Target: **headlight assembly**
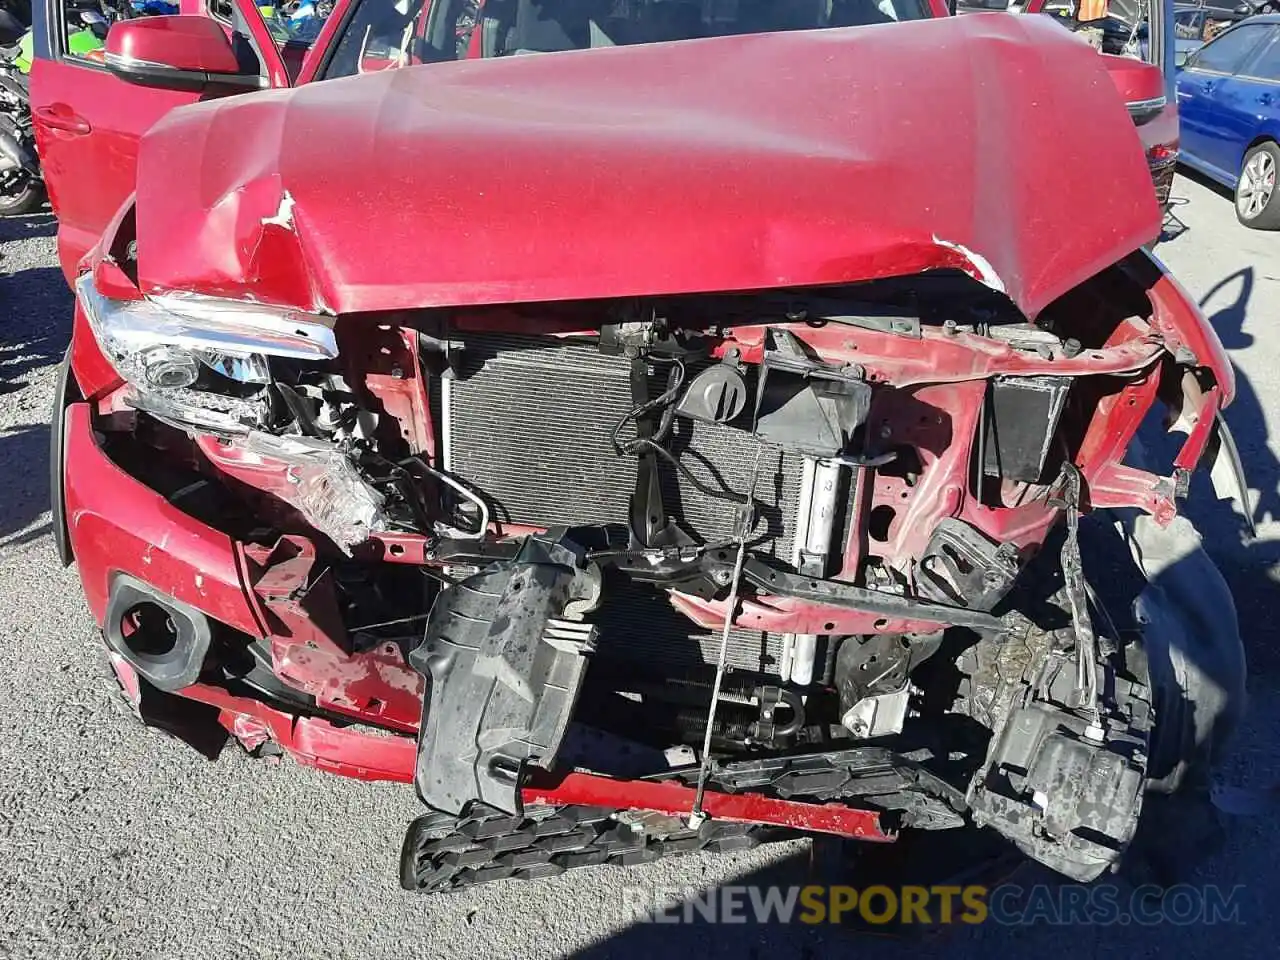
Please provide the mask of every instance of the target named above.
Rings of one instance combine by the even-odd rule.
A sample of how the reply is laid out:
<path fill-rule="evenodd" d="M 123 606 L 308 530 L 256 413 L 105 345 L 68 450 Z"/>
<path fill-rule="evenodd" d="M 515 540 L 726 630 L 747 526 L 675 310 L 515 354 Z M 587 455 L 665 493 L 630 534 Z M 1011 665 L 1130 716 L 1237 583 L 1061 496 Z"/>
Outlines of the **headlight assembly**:
<path fill-rule="evenodd" d="M 338 355 L 332 319 L 285 308 L 178 293 L 135 300 L 117 300 L 102 296 L 88 273 L 76 281 L 77 296 L 102 351 L 122 378 L 134 388 L 129 399 L 139 408 L 214 430 L 239 432 L 258 418 L 263 387 L 271 381 L 268 357 L 279 357 L 307 361 L 327 361 Z"/>

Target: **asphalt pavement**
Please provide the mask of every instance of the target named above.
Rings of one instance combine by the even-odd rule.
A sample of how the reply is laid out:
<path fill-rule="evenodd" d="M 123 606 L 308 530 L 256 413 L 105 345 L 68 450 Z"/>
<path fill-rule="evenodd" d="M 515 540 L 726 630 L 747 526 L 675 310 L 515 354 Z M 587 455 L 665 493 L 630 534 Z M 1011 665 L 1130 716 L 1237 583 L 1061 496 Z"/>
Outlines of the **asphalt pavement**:
<path fill-rule="evenodd" d="M 48 421 L 56 364 L 68 339 L 71 299 L 56 266 L 54 224 L 48 216 L 0 222 L 0 957 L 252 958 L 637 956 L 811 957 L 986 956 L 1011 951 L 1039 957 L 1275 956 L 1271 890 L 1280 889 L 1280 837 L 1262 793 L 1280 781 L 1280 609 L 1275 583 L 1280 565 L 1280 440 L 1269 431 L 1280 422 L 1280 318 L 1280 235 L 1248 231 L 1236 223 L 1229 198 L 1201 182 L 1179 178 L 1173 219 L 1158 252 L 1205 307 L 1231 353 L 1239 374 L 1239 398 L 1229 413 L 1251 480 L 1261 536 L 1248 544 L 1227 507 L 1201 498 L 1192 511 L 1236 595 L 1251 664 L 1250 711 L 1222 780 L 1250 792 L 1254 815 L 1227 818 L 1225 844 L 1183 880 L 1236 892 L 1237 922 L 1219 926 L 955 926 L 921 941 L 878 937 L 834 927 L 638 923 L 623 888 L 703 888 L 718 883 L 804 882 L 809 845 L 801 841 L 739 855 L 693 856 L 641 867 L 583 869 L 553 880 L 503 883 L 438 898 L 404 894 L 396 883 L 396 862 L 405 826 L 421 809 L 409 787 L 348 781 L 284 763 L 253 761 L 232 747 L 213 763 L 131 721 L 115 697 L 74 571 L 59 567 L 48 530 Z M 1185 845 L 1192 834 L 1173 829 L 1168 845 Z M 1018 876 L 1021 883 L 1053 880 L 1031 870 Z M 876 877 L 852 875 L 845 882 L 870 884 Z"/>

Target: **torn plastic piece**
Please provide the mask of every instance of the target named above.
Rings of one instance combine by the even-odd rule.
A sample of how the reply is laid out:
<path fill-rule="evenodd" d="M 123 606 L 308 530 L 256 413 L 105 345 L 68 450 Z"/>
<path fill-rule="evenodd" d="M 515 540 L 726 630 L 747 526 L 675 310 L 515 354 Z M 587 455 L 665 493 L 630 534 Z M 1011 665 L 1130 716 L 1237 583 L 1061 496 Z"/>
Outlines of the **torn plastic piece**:
<path fill-rule="evenodd" d="M 1256 527 L 1247 483 L 1238 448 L 1220 410 L 1215 419 L 1217 444 L 1210 467 L 1210 476 L 1218 499 L 1234 499 L 1239 506 L 1250 538 L 1256 537 Z"/>
<path fill-rule="evenodd" d="M 417 754 L 415 782 L 422 801 L 435 809 L 458 814 L 475 799 L 512 814 L 520 810 L 520 782 L 526 764 L 552 769 L 596 638 L 595 626 L 576 619 L 597 605 L 602 588 L 599 573 L 587 560 L 585 551 L 558 531 L 526 538 L 514 560 L 497 563 L 444 592 L 433 607 L 423 643 L 409 656 L 414 667 L 430 678 Z"/>
<path fill-rule="evenodd" d="M 364 480 L 355 465 L 345 453 L 327 441 L 305 438 L 277 437 L 254 430 L 247 436 L 244 445 L 246 450 L 283 461 L 287 464 L 287 475 L 293 494 L 285 498 L 304 515 L 309 523 L 347 553 L 351 547 L 366 541 L 372 532 L 384 529 L 384 497 Z"/>

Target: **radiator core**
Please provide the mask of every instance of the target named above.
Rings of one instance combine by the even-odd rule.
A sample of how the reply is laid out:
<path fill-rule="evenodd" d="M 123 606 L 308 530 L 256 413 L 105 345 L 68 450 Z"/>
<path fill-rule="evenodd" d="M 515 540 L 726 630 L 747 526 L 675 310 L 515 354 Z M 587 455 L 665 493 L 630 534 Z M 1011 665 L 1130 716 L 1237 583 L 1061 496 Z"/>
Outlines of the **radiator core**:
<path fill-rule="evenodd" d="M 609 436 L 633 404 L 630 386 L 630 359 L 602 354 L 594 341 L 498 334 L 467 337 L 456 379 L 450 381 L 442 397 L 446 468 L 482 492 L 501 521 L 541 526 L 626 524 L 637 472 L 636 457 L 616 455 Z M 661 593 L 636 589 L 607 599 L 600 652 L 648 662 L 714 663 L 720 636 L 702 631 L 671 609 Z M 666 446 L 708 487 L 746 493 L 756 445 L 742 430 L 678 418 Z M 761 515 L 752 549 L 790 561 L 802 470 L 801 458 L 764 448 L 755 492 Z M 659 474 L 667 513 L 694 539 L 708 544 L 732 537 L 736 505 L 707 495 L 667 464 L 659 462 Z M 741 669 L 774 673 L 779 637 L 745 631 L 733 631 L 731 664 Z M 652 367 L 649 393 L 655 397 L 665 386 L 666 368 Z M 618 434 L 624 440 L 636 436 L 630 422 Z"/>

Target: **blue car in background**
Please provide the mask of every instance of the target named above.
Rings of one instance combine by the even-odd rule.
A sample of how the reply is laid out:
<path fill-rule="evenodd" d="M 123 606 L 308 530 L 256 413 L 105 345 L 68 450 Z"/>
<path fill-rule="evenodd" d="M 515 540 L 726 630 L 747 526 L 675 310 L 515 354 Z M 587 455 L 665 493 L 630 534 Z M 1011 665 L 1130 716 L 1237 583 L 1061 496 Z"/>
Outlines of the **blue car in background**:
<path fill-rule="evenodd" d="M 1280 200 L 1277 196 L 1276 181 L 1280 159 L 1280 15 L 1254 16 L 1229 28 L 1189 56 L 1176 77 L 1181 142 L 1180 161 L 1235 191 L 1235 205 L 1239 222 L 1256 229 L 1280 229 Z"/>

